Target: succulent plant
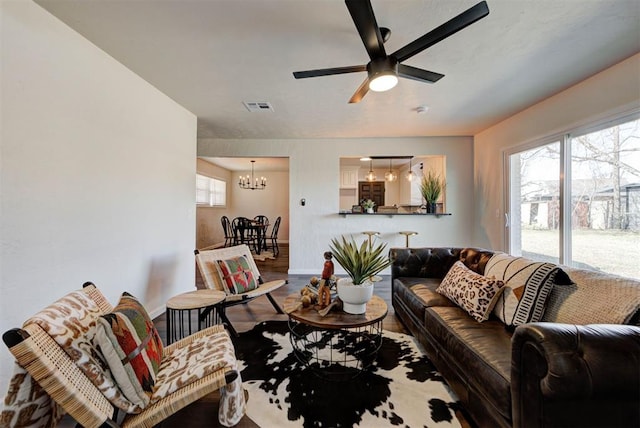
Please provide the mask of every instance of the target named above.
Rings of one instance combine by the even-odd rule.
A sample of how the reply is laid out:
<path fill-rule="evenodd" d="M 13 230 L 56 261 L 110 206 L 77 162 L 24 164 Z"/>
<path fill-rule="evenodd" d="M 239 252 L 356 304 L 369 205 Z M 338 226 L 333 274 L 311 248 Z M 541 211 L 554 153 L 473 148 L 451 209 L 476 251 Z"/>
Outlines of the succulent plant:
<path fill-rule="evenodd" d="M 331 242 L 330 247 L 336 261 L 345 269 L 352 280 L 354 285 L 358 285 L 371 278 L 376 275 L 390 265 L 390 261 L 384 252 L 386 248 L 386 243 L 380 243 L 376 245 L 371 244 L 366 240 L 358 245 L 352 235 L 349 239 L 342 235 L 341 240 L 334 238 Z"/>

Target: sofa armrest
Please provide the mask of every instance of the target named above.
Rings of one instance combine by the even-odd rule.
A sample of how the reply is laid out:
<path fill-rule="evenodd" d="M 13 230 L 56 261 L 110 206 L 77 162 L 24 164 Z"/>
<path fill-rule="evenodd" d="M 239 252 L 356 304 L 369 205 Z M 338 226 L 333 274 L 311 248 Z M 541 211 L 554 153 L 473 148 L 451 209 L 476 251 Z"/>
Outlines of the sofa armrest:
<path fill-rule="evenodd" d="M 640 328 L 627 325 L 577 325 L 550 323 L 532 323 L 519 326 L 512 337 L 512 360 L 511 375 L 512 407 L 514 427 L 563 426 L 640 426 L 640 413 L 637 408 L 640 401 Z"/>

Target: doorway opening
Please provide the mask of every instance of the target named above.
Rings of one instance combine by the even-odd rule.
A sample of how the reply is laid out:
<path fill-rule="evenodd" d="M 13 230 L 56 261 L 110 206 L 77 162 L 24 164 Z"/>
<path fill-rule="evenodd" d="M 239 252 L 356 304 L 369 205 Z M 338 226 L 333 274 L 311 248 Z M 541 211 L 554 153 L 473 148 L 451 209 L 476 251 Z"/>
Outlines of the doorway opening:
<path fill-rule="evenodd" d="M 265 233 L 268 250 L 255 255 L 256 262 L 271 260 L 277 260 L 278 269 L 288 270 L 288 251 L 282 251 L 276 256 L 273 247 L 274 242 L 281 249 L 289 243 L 289 157 L 197 157 L 197 174 L 224 182 L 226 186 L 226 200 L 224 205 L 211 206 L 197 205 L 196 212 L 196 249 L 215 248 L 230 244 L 226 238 L 221 219 L 226 216 L 230 221 L 238 217 L 253 219 L 259 216 L 265 216 L 269 223 Z M 254 189 L 239 185 L 243 179 L 253 174 L 254 179 L 264 180 L 267 185 Z M 275 236 L 273 235 L 275 223 L 280 216 L 279 227 Z"/>

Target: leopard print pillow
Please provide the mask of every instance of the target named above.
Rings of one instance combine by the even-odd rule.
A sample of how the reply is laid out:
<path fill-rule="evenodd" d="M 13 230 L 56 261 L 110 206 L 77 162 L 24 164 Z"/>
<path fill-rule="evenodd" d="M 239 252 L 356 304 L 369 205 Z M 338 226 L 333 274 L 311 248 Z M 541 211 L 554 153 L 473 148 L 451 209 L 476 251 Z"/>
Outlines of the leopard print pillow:
<path fill-rule="evenodd" d="M 474 272 L 466 267 L 462 262 L 457 261 L 451 268 L 436 290 L 439 293 L 447 297 L 479 322 L 487 321 L 500 293 L 505 284 L 503 281 L 483 276 Z"/>

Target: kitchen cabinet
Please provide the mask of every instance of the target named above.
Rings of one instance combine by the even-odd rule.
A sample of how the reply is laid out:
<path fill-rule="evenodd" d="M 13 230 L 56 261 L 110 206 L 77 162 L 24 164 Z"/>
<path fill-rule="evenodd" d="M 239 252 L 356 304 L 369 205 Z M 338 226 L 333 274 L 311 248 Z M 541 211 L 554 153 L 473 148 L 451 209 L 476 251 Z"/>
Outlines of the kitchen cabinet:
<path fill-rule="evenodd" d="M 357 189 L 358 185 L 358 172 L 359 168 L 357 167 L 349 168 L 351 167 L 344 167 L 346 168 L 341 168 L 340 173 L 340 189 Z"/>

